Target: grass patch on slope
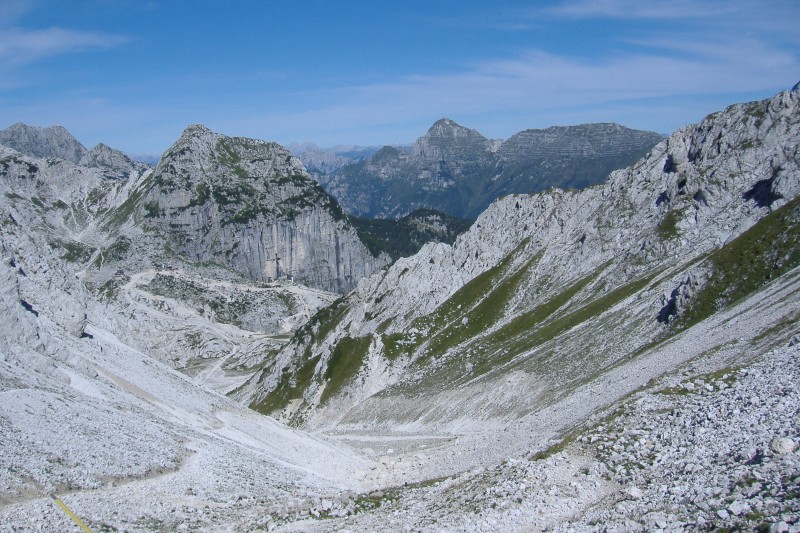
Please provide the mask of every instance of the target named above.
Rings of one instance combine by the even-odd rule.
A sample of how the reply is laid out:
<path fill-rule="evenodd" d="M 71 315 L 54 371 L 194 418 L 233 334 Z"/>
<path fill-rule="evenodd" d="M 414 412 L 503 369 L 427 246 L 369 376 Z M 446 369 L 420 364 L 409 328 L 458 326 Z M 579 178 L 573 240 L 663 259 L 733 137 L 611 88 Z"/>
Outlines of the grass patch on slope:
<path fill-rule="evenodd" d="M 90 259 L 94 249 L 84 243 L 77 241 L 64 241 L 56 239 L 51 244 L 51 246 L 58 246 L 63 249 L 65 253 L 60 257 L 68 262 L 77 263 L 85 263 Z"/>
<path fill-rule="evenodd" d="M 601 268 L 578 280 L 542 304 L 512 320 L 486 335 L 465 343 L 459 349 L 461 355 L 449 360 L 440 368 L 423 378 L 414 388 L 423 389 L 436 386 L 436 383 L 462 383 L 497 370 L 518 357 L 552 341 L 576 326 L 596 319 L 622 301 L 646 287 L 657 274 L 652 273 L 629 282 L 579 305 L 569 302 L 596 277 Z M 520 360 L 519 364 L 533 364 L 544 374 L 557 371 L 550 360 L 552 350 L 537 351 L 530 357 Z"/>
<path fill-rule="evenodd" d="M 141 201 L 144 196 L 151 188 L 153 184 L 153 178 L 151 174 L 137 188 L 132 191 L 123 203 L 108 213 L 108 217 L 104 222 L 104 226 L 109 229 L 118 227 L 122 225 L 133 217 L 139 207 Z"/>
<path fill-rule="evenodd" d="M 582 278 L 534 309 L 517 317 L 479 342 L 476 348 L 479 360 L 475 366 L 474 375 L 481 375 L 506 362 L 525 350 L 547 341 L 563 331 L 577 324 L 581 320 L 564 320 L 574 314 L 546 323 L 557 311 L 567 305 L 569 301 L 595 278 L 597 272 L 593 272 Z M 499 348 L 505 348 L 503 355 L 499 357 L 491 357 L 491 353 L 496 353 Z"/>
<path fill-rule="evenodd" d="M 296 338 L 305 340 L 309 345 L 320 342 L 328 336 L 342 320 L 347 313 L 348 309 L 344 298 L 339 298 L 328 306 L 320 309 L 312 316 L 308 322 L 301 327 L 295 335 Z"/>
<path fill-rule="evenodd" d="M 292 400 L 302 398 L 303 393 L 310 384 L 312 380 L 316 366 L 320 359 L 319 355 L 312 357 L 309 350 L 304 354 L 305 360 L 292 375 L 287 367 L 284 369 L 280 380 L 276 389 L 271 392 L 262 400 L 258 402 L 251 403 L 249 407 L 254 410 L 262 414 L 269 415 L 287 407 Z"/>
<path fill-rule="evenodd" d="M 369 335 L 359 338 L 343 337 L 337 344 L 332 351 L 323 377 L 328 381 L 320 401 L 324 402 L 341 390 L 351 378 L 355 376 L 360 368 L 368 352 L 373 337 Z"/>
<path fill-rule="evenodd" d="M 683 215 L 684 211 L 679 209 L 674 209 L 667 212 L 663 219 L 656 229 L 656 233 L 661 241 L 666 241 L 677 237 L 681 234 L 678 228 L 678 223 Z"/>
<path fill-rule="evenodd" d="M 521 283 L 541 257 L 541 253 L 528 260 L 524 266 L 515 272 L 511 271 L 513 261 L 524 248 L 529 239 L 524 239 L 517 248 L 497 265 L 472 279 L 430 314 L 415 320 L 409 330 L 417 330 L 425 333 L 417 335 L 406 333 L 401 336 L 390 337 L 384 336 L 384 343 L 388 341 L 395 346 L 402 346 L 403 352 L 409 355 L 422 345 L 425 339 L 431 339 L 425 351 L 416 362 L 424 364 L 432 357 L 444 354 L 453 347 L 488 329 L 502 317 L 502 312 L 513 296 L 518 292 Z"/>
<path fill-rule="evenodd" d="M 712 253 L 704 264 L 711 266 L 712 275 L 706 284 L 673 323 L 677 330 L 686 329 L 708 317 L 724 307 L 748 296 L 779 276 L 800 265 L 800 196 L 768 215 L 728 244 Z"/>
<path fill-rule="evenodd" d="M 440 355 L 445 353 L 450 349 L 472 338 L 496 324 L 498 320 L 504 316 L 504 311 L 513 297 L 519 293 L 521 285 L 530 274 L 531 270 L 542 256 L 538 255 L 530 260 L 520 269 L 497 283 L 493 283 L 488 286 L 490 292 L 486 294 L 463 315 L 461 322 L 457 320 L 431 340 L 427 350 L 429 355 Z"/>
<path fill-rule="evenodd" d="M 447 335 L 458 334 L 450 331 L 456 327 L 455 323 L 466 315 L 485 298 L 490 295 L 494 286 L 500 284 L 510 266 L 514 254 L 510 254 L 499 264 L 475 277 L 463 286 L 447 300 L 429 314 L 415 319 L 405 331 L 382 335 L 385 356 L 390 359 L 395 359 L 401 356 L 412 356 L 427 339 L 432 339 L 441 334 Z M 428 356 L 432 355 L 429 350 L 415 362 L 423 364 L 428 361 Z M 438 340 L 433 341 L 443 346 L 454 345 L 453 341 Z M 470 329 L 477 329 L 478 321 L 473 321 Z"/>
<path fill-rule="evenodd" d="M 276 388 L 267 395 L 262 401 L 251 403 L 250 408 L 264 414 L 269 414 L 287 407 L 292 400 L 301 398 L 303 393 L 312 383 L 316 366 L 320 359 L 320 355 L 312 356 L 313 345 L 317 345 L 331 333 L 344 317 L 348 309 L 342 297 L 328 306 L 317 311 L 307 323 L 295 333 L 293 343 L 303 342 L 306 346 L 301 363 L 293 371 L 288 367 L 283 369 Z M 344 369 L 346 365 L 342 364 L 329 378 L 344 379 Z"/>

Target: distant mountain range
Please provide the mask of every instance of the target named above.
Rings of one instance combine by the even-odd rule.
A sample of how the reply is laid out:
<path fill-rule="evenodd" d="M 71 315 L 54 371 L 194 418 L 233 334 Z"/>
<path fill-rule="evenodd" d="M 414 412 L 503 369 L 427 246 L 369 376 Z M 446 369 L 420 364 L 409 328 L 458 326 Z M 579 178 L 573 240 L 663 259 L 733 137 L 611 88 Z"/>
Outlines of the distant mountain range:
<path fill-rule="evenodd" d="M 303 143 L 292 143 L 285 147 L 301 160 L 309 173 L 320 183 L 327 181 L 326 177 L 333 175 L 343 167 L 362 159 L 367 158 L 379 150 L 379 146 L 338 145 L 323 149 L 312 143 L 307 142 Z"/>
<path fill-rule="evenodd" d="M 347 213 L 361 217 L 399 218 L 420 207 L 435 209 L 460 218 L 474 218 L 498 197 L 509 194 L 538 192 L 551 188 L 581 188 L 603 182 L 610 171 L 629 165 L 647 153 L 663 136 L 657 133 L 635 130 L 609 123 L 525 130 L 504 141 L 488 139 L 475 130 L 466 128 L 449 119 L 440 119 L 410 147 L 386 146 L 368 155 L 371 149 L 343 152 L 298 146 L 295 153 L 324 188 L 338 200 Z"/>

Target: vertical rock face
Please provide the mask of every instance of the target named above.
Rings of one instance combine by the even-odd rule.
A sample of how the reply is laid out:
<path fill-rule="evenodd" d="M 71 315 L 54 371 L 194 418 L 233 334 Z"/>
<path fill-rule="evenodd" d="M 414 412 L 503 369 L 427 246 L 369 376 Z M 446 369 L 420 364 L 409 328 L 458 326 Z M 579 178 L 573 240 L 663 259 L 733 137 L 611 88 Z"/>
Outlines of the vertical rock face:
<path fill-rule="evenodd" d="M 150 186 L 139 202 L 138 215 L 144 226 L 154 228 L 166 235 L 172 247 L 192 260 L 216 262 L 227 266 L 256 281 L 290 278 L 310 286 L 343 293 L 353 288 L 359 279 L 376 271 L 387 264 L 388 257 L 374 258 L 362 243 L 336 202 L 310 177 L 298 159 L 278 144 L 243 138 L 232 138 L 214 133 L 202 126 L 188 127 L 181 137 L 164 155 L 152 175 Z"/>
<path fill-rule="evenodd" d="M 0 144 L 10 147 L 25 155 L 41 158 L 59 158 L 77 164 L 88 150 L 62 126 L 53 126 L 44 128 L 17 123 L 4 130 L 0 131 Z"/>

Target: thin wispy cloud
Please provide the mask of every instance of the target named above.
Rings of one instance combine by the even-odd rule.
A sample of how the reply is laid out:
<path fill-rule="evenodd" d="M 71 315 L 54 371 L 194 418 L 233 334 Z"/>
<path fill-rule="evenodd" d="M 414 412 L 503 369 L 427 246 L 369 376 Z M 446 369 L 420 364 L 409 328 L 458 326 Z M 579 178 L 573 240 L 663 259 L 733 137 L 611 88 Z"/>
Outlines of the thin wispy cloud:
<path fill-rule="evenodd" d="M 535 11 L 540 14 L 576 18 L 609 18 L 632 19 L 679 19 L 705 17 L 718 17 L 736 10 L 731 2 L 706 2 L 702 4 L 692 0 L 674 0 L 670 2 L 643 2 L 636 0 L 574 0 L 565 2 L 557 6 Z"/>
<path fill-rule="evenodd" d="M 7 66 L 19 66 L 52 56 L 89 50 L 99 48 L 107 48 L 117 46 L 129 42 L 126 37 L 98 32 L 77 31 L 61 28 L 33 29 L 14 28 L 3 28 L 0 34 L 0 64 Z"/>
<path fill-rule="evenodd" d="M 506 0 L 492 6 L 467 0 L 458 14 L 433 3 L 408 15 L 393 3 L 379 4 L 367 12 L 327 7 L 311 11 L 291 2 L 269 7 L 255 2 L 246 11 L 222 10 L 209 3 L 197 3 L 190 15 L 175 3 L 162 2 L 155 11 L 134 0 L 91 0 L 70 6 L 55 0 L 0 0 L 0 119 L 9 124 L 18 121 L 58 122 L 85 134 L 87 143 L 103 141 L 140 152 L 164 150 L 188 123 L 202 122 L 219 132 L 290 142 L 310 140 L 320 145 L 346 143 L 370 144 L 408 142 L 422 134 L 435 120 L 447 116 L 492 137 L 506 137 L 522 129 L 602 121 L 666 133 L 733 102 L 765 97 L 796 82 L 800 72 L 800 35 L 795 28 L 800 12 L 795 0 L 678 0 L 660 4 L 619 0 L 568 0 L 544 3 Z M 73 62 L 66 54 L 86 54 Z M 43 61 L 63 56 L 65 61 Z"/>
<path fill-rule="evenodd" d="M 32 63 L 53 56 L 118 46 L 130 40 L 125 36 L 99 31 L 83 31 L 60 27 L 34 28 L 19 23 L 20 19 L 29 11 L 36 7 L 36 3 L 29 0 L 2 0 L 0 4 L 0 68 L 7 73 L 9 69 Z"/>
<path fill-rule="evenodd" d="M 0 27 L 7 25 L 10 25 L 26 12 L 32 8 L 32 0 L 2 0 L 0 3 Z"/>
<path fill-rule="evenodd" d="M 613 56 L 600 60 L 558 55 L 539 50 L 533 50 L 511 58 L 477 64 L 470 69 L 454 74 L 426 76 L 409 76 L 394 82 L 352 87 L 342 92 L 351 95 L 346 98 L 338 97 L 334 105 L 296 113 L 280 113 L 269 117 L 269 123 L 301 123 L 314 130 L 320 124 L 360 123 L 365 124 L 393 123 L 415 117 L 430 120 L 446 115 L 467 117 L 473 114 L 510 112 L 521 109 L 529 109 L 528 116 L 555 110 L 571 113 L 580 108 L 626 102 L 627 108 L 651 109 L 654 99 L 682 97 L 706 93 L 745 93 L 758 90 L 766 85 L 780 86 L 786 83 L 786 72 L 800 67 L 792 55 L 757 42 L 743 40 L 735 47 L 733 43 L 696 46 L 692 55 L 681 56 L 647 53 Z M 702 117 L 679 117 L 672 128 Z M 551 124 L 528 124 L 529 127 L 543 127 Z"/>

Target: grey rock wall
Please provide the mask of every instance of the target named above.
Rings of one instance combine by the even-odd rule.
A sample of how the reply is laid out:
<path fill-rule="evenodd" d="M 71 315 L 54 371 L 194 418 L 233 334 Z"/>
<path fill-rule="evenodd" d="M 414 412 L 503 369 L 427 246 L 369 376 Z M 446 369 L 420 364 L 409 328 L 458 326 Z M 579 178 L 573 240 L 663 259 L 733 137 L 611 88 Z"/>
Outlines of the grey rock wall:
<path fill-rule="evenodd" d="M 39 158 L 46 158 L 51 157 L 65 160 L 77 164 L 87 152 L 86 148 L 65 129 L 61 126 L 52 126 L 44 128 L 17 123 L 0 132 L 0 143 L 24 154 Z"/>
<path fill-rule="evenodd" d="M 388 263 L 388 257 L 373 257 L 362 243 L 339 207 L 307 173 L 299 160 L 277 144 L 216 134 L 201 126 L 191 126 L 164 156 L 154 171 L 149 189 L 143 194 L 138 207 L 138 218 L 145 227 L 153 227 L 165 235 L 176 249 L 193 261 L 211 261 L 226 265 L 253 280 L 264 281 L 289 278 L 313 287 L 347 293 L 362 277 L 372 274 Z"/>

